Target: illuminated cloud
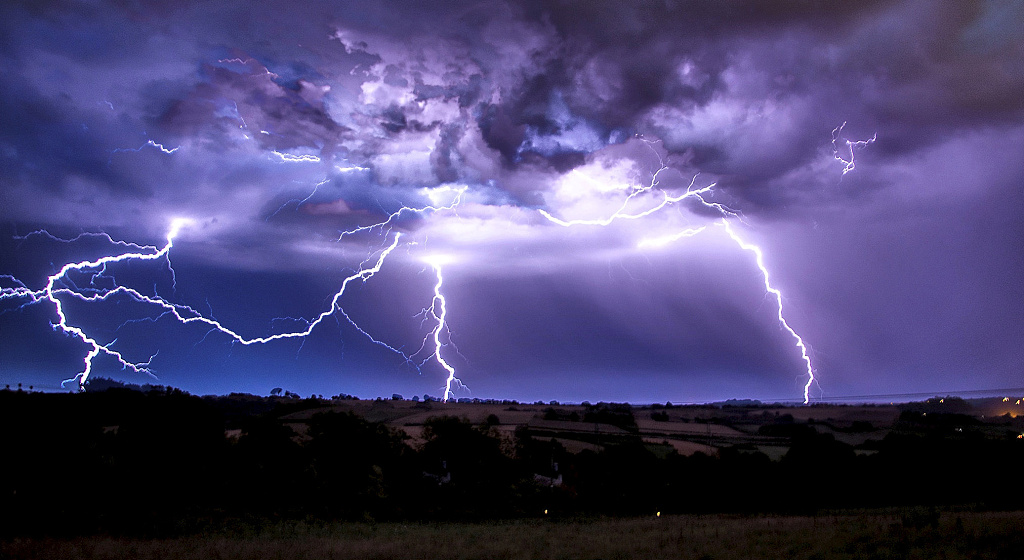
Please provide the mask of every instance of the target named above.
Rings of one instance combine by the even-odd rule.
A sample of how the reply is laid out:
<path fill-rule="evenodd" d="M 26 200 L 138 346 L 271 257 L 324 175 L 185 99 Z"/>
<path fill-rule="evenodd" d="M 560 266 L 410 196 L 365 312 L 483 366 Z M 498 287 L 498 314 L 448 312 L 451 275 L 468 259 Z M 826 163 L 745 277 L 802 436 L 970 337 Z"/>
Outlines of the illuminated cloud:
<path fill-rule="evenodd" d="M 428 4 L 405 1 L 355 6 L 263 0 L 205 5 L 100 2 L 84 5 L 11 3 L 0 21 L 0 215 L 7 231 L 0 245 L 0 271 L 36 288 L 63 264 L 98 257 L 116 248 L 14 237 L 44 227 L 64 238 L 103 230 L 115 238 L 159 247 L 173 217 L 188 216 L 196 224 L 181 231 L 171 255 L 176 281 L 161 267 L 125 279 L 258 336 L 282 331 L 298 317 L 314 318 L 342 281 L 401 233 L 403 241 L 374 278 L 346 295 L 346 314 L 379 341 L 414 351 L 429 328 L 415 316 L 430 303 L 437 277 L 424 256 L 442 254 L 451 353 L 443 354 L 476 395 L 520 398 L 681 400 L 737 396 L 799 398 L 803 361 L 779 326 L 750 255 L 713 225 L 724 207 L 743 214 L 743 238 L 761 247 L 774 283 L 784 292 L 789 323 L 808 341 L 825 395 L 1005 386 L 1021 361 L 1023 295 L 1017 282 L 1023 213 L 1024 47 L 1018 3 L 885 0 L 817 6 L 795 1 L 637 3 L 498 1 Z M 198 391 L 265 390 L 261 381 L 287 370 L 303 393 L 442 394 L 439 364 L 418 372 L 339 318 L 303 342 L 266 345 L 258 352 L 197 329 L 156 323 L 108 324 L 101 310 L 76 309 L 76 319 L 143 360 L 160 350 L 150 367 L 164 381 Z M 6 303 L 1 309 L 3 370 L 12 383 L 77 368 L 82 347 L 53 333 L 47 312 Z M 855 171 L 836 159 L 832 133 L 843 122 L 835 146 L 874 137 L 870 145 L 857 146 Z M 645 251 L 637 243 L 702 228 L 700 234 Z M 549 219 L 603 223 L 592 227 L 564 227 Z M 457 207 L 440 193 L 463 188 Z M 682 194 L 712 186 L 699 198 Z"/>

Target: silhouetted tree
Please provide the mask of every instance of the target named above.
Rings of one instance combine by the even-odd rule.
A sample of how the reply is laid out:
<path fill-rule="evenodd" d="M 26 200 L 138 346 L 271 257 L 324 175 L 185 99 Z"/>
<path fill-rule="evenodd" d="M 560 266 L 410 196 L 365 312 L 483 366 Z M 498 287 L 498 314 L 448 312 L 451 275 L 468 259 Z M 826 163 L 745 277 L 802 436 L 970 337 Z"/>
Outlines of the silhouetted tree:
<path fill-rule="evenodd" d="M 810 508 L 814 509 L 825 506 L 835 506 L 846 502 L 850 497 L 855 495 L 854 468 L 856 457 L 852 447 L 836 440 L 832 434 L 820 434 L 808 427 L 808 432 L 799 432 L 794 436 L 789 450 L 779 463 L 786 476 L 785 483 L 794 488 L 804 488 L 802 492 L 795 492 L 788 496 L 789 504 L 797 508 Z"/>
<path fill-rule="evenodd" d="M 455 505 L 467 512 L 482 512 L 498 515 L 508 515 L 518 507 L 513 503 L 519 479 L 511 459 L 503 453 L 500 439 L 496 437 L 486 428 L 474 427 L 467 419 L 450 416 L 431 417 L 425 422 L 423 434 L 425 441 L 420 454 L 423 466 L 429 480 L 437 482 L 435 495 L 445 501 L 437 503 Z M 453 511 L 452 507 L 440 507 L 440 511 Z"/>
<path fill-rule="evenodd" d="M 232 476 L 230 480 L 235 488 L 234 499 L 239 508 L 250 512 L 268 514 L 281 514 L 296 510 L 300 503 L 297 489 L 308 483 L 307 472 L 308 458 L 298 443 L 294 440 L 295 432 L 287 425 L 275 418 L 265 415 L 245 419 L 242 423 L 242 433 L 237 442 L 233 447 Z"/>
<path fill-rule="evenodd" d="M 371 423 L 352 413 L 318 413 L 310 420 L 308 434 L 311 439 L 305 446 L 309 453 L 314 484 L 309 495 L 310 502 L 318 505 L 321 511 L 332 515 L 355 516 L 380 516 L 394 513 L 392 509 L 408 498 L 413 489 L 413 476 L 409 459 L 410 450 L 399 433 L 380 423 Z"/>

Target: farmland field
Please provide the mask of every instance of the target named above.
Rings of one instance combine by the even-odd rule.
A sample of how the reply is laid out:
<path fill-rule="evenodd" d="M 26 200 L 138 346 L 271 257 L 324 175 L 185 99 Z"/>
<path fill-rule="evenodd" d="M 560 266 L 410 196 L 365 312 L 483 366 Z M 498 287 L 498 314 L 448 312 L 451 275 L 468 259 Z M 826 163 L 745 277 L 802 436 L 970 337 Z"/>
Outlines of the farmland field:
<path fill-rule="evenodd" d="M 914 508 L 908 509 L 813 516 L 754 516 L 691 515 L 616 519 L 542 519 L 480 523 L 345 523 L 323 524 L 290 523 L 261 529 L 240 527 L 217 534 L 166 539 L 140 539 L 107 537 L 16 539 L 0 543 L 0 557 L 15 559 L 212 559 L 379 559 L 402 558 L 425 559 L 616 559 L 639 558 L 680 559 L 769 559 L 806 560 L 897 558 L 944 558 L 949 560 L 976 558 L 1019 558 L 1024 547 L 1024 512 L 959 512 Z"/>
<path fill-rule="evenodd" d="M 0 467 L 0 558 L 477 558 L 604 558 L 652 556 L 667 558 L 930 558 L 1020 558 L 1022 513 L 997 513 L 1024 508 L 1016 467 L 1024 463 L 1024 422 L 1015 400 L 938 398 L 896 405 L 659 405 L 409 401 L 401 398 L 368 400 L 251 396 L 197 397 L 172 389 L 140 391 L 121 389 L 69 395 L 0 391 L 0 417 L 15 426 Z"/>

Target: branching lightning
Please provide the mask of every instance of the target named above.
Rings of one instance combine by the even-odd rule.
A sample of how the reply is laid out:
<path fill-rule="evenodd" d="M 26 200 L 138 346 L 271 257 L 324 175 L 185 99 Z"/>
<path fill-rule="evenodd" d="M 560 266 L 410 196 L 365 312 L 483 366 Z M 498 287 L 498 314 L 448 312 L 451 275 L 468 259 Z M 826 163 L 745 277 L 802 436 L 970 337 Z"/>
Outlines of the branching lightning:
<path fill-rule="evenodd" d="M 440 257 L 429 257 L 426 262 L 434 269 L 437 279 L 430 305 L 420 312 L 426 320 L 437 323 L 426 336 L 418 350 L 412 354 L 408 355 L 384 343 L 374 339 L 364 332 L 373 342 L 386 347 L 402 355 L 408 363 L 413 363 L 413 357 L 421 355 L 429 345 L 434 351 L 418 364 L 417 370 L 433 358 L 447 373 L 445 391 L 441 401 L 445 402 L 454 395 L 452 385 L 466 387 L 455 375 L 455 369 L 442 356 L 441 349 L 448 344 L 442 342 L 442 332 L 447 334 L 450 342 L 450 333 L 446 322 L 447 310 L 447 302 L 441 290 L 443 279 L 441 267 L 444 259 Z M 375 223 L 342 231 L 339 236 L 339 241 L 347 236 L 376 231 L 387 233 L 393 224 L 404 214 L 410 213 L 415 214 L 433 213 L 445 210 L 453 210 L 461 204 L 463 195 L 469 188 L 464 185 L 456 187 L 447 185 L 438 188 L 423 189 L 422 194 L 430 200 L 430 204 L 419 207 L 404 206 L 389 214 L 385 219 Z M 442 199 L 449 193 L 453 193 L 449 204 L 443 204 Z M 432 338 L 433 344 L 428 343 Z"/>
<path fill-rule="evenodd" d="M 305 163 L 317 163 L 321 161 L 321 157 L 311 154 L 301 154 L 297 155 L 273 150 L 271 153 L 278 157 L 282 162 Z"/>
<path fill-rule="evenodd" d="M 867 140 L 853 141 L 843 139 L 850 153 L 848 160 L 840 154 L 840 150 L 837 143 L 840 139 L 842 131 L 847 124 L 845 121 L 832 131 L 832 142 L 834 159 L 844 165 L 842 173 L 844 176 L 855 169 L 855 150 L 863 148 L 877 140 L 877 133 Z"/>
<path fill-rule="evenodd" d="M 310 200 L 317 194 L 319 188 L 331 181 L 331 177 L 327 177 L 315 184 L 312 190 L 308 195 L 301 199 L 291 199 L 282 204 L 277 210 L 264 219 L 268 221 L 282 211 L 289 205 L 294 203 L 296 210 Z M 282 162 L 319 162 L 318 156 L 295 156 L 274 151 L 276 152 L 272 152 L 282 158 Z M 368 168 L 353 166 L 346 167 L 334 166 L 338 173 L 346 173 L 356 171 L 366 171 Z M 268 134 L 265 130 L 260 132 Z"/>
<path fill-rule="evenodd" d="M 147 143 L 137 148 L 116 148 L 110 153 L 118 153 L 129 152 L 138 153 L 148 146 L 155 148 L 166 154 L 173 154 L 179 150 L 182 146 L 177 146 L 173 148 L 168 148 L 164 145 L 153 140 L 148 140 Z"/>
<path fill-rule="evenodd" d="M 777 315 L 780 326 L 792 336 L 801 352 L 801 356 L 806 365 L 807 380 L 803 389 L 804 404 L 808 404 L 810 387 L 817 381 L 815 376 L 808 348 L 803 339 L 789 324 L 783 313 L 783 299 L 781 291 L 771 284 L 769 271 L 764 262 L 763 252 L 759 246 L 747 242 L 740 237 L 732 227 L 728 219 L 723 218 L 716 224 L 724 227 L 730 238 L 742 249 L 754 254 L 756 263 L 762 275 L 765 289 L 769 293 L 775 297 L 777 308 Z M 701 227 L 682 230 L 674 234 L 658 237 L 643 238 L 638 244 L 638 248 L 653 247 L 660 247 L 683 238 L 692 237 L 704 231 L 707 227 Z"/>
<path fill-rule="evenodd" d="M 282 211 L 290 204 L 295 204 L 296 210 L 315 196 L 319 188 L 330 181 L 330 178 L 326 178 L 315 184 L 311 192 L 305 197 L 301 199 L 291 199 L 282 204 L 276 211 L 265 218 L 265 221 L 268 221 Z"/>
<path fill-rule="evenodd" d="M 401 245 L 410 246 L 417 244 L 391 230 L 404 215 L 454 211 L 462 202 L 468 186 L 446 185 L 420 192 L 430 203 L 419 207 L 403 206 L 377 222 L 341 231 L 337 241 L 362 233 L 377 233 L 390 240 L 368 256 L 355 272 L 345 278 L 330 300 L 330 305 L 312 319 L 292 319 L 301 323 L 298 329 L 265 336 L 246 337 L 215 319 L 212 312 L 204 314 L 187 305 L 170 302 L 155 292 L 149 294 L 118 284 L 107 268 L 119 262 L 164 260 L 173 278 L 169 255 L 175 239 L 192 220 L 177 219 L 172 222 L 162 247 L 116 241 L 106 234 L 82 234 L 70 240 L 61 239 L 41 230 L 22 237 L 41 235 L 60 242 L 74 242 L 85 236 L 97 236 L 126 251 L 118 254 L 67 264 L 48 277 L 43 288 L 33 289 L 14 276 L 0 274 L 0 301 L 19 301 L 21 307 L 42 303 L 52 305 L 56 318 L 52 328 L 82 341 L 87 347 L 82 371 L 63 383 L 76 381 L 83 391 L 94 366 L 94 359 L 101 354 L 114 358 L 123 369 L 152 375 L 150 368 L 155 354 L 144 361 L 132 361 L 113 346 L 117 339 L 104 343 L 89 335 L 82 327 L 72 324 L 65 311 L 65 300 L 72 299 L 89 303 L 102 302 L 123 296 L 158 309 L 156 316 L 133 321 L 152 320 L 171 317 L 183 325 L 195 323 L 210 327 L 206 334 L 219 333 L 242 345 L 266 344 L 278 340 L 307 337 L 325 319 L 337 314 L 373 343 L 399 355 L 418 370 L 432 359 L 447 373 L 442 401 L 454 397 L 453 386 L 464 387 L 444 354 L 452 342 L 447 320 L 448 303 L 442 289 L 444 257 L 431 256 L 424 259 L 437 276 L 430 304 L 421 311 L 423 322 L 431 325 L 419 349 L 411 354 L 376 338 L 358 325 L 342 308 L 341 299 L 351 283 L 367 281 L 382 269 L 386 259 Z M 690 198 L 720 216 L 718 223 L 740 249 L 752 253 L 763 278 L 764 290 L 775 297 L 778 323 L 795 341 L 806 367 L 807 380 L 803 387 L 804 403 L 808 403 L 810 387 L 817 381 L 807 345 L 783 315 L 783 293 L 772 283 L 762 249 L 739 236 L 731 223 L 733 219 L 742 221 L 742 215 L 723 204 L 709 199 L 716 183 L 695 189 L 696 174 L 682 193 L 673 195 L 660 186 L 660 176 L 669 169 L 663 162 L 646 185 L 634 187 L 611 214 L 603 218 L 562 219 L 543 209 L 537 211 L 548 221 L 562 227 L 589 226 L 606 227 L 619 220 L 640 220 Z M 834 159 L 843 164 L 843 175 L 854 170 L 854 152 L 876 141 L 877 135 L 862 141 L 843 140 L 850 152 L 849 160 L 841 154 L 838 146 L 845 123 L 831 131 Z M 708 225 L 683 229 L 670 235 L 645 237 L 637 243 L 638 248 L 659 247 L 706 232 Z M 284 163 L 316 163 L 321 159 L 314 155 L 298 155 L 272 151 Z M 151 140 L 137 149 L 120 149 L 115 151 L 140 151 L 148 145 L 170 155 L 177 152 Z M 289 200 L 275 214 L 294 201 L 299 207 L 313 197 L 326 178 L 303 199 Z M 89 278 L 89 287 L 78 286 L 72 276 Z M 339 172 L 365 170 L 360 167 L 336 167 Z"/>
<path fill-rule="evenodd" d="M 82 391 L 94 367 L 94 359 L 101 354 L 113 357 L 123 369 L 153 375 L 150 366 L 155 354 L 144 361 L 132 361 L 112 346 L 117 340 L 103 343 L 87 334 L 83 328 L 70 323 L 62 298 L 73 298 L 83 302 L 95 303 L 125 296 L 136 302 L 151 305 L 160 310 L 156 317 L 141 319 L 154 321 L 171 316 L 183 325 L 197 323 L 210 328 L 206 336 L 215 332 L 228 336 L 232 342 L 247 345 L 265 344 L 279 340 L 307 337 L 325 319 L 338 314 L 372 342 L 399 355 L 409 364 L 418 369 L 432 358 L 447 372 L 445 400 L 452 394 L 452 384 L 462 384 L 455 376 L 455 369 L 442 357 L 442 332 L 447 333 L 447 303 L 441 290 L 442 277 L 439 260 L 432 263 L 438 279 L 430 305 L 422 312 L 437 323 L 424 340 L 424 349 L 428 339 L 433 339 L 433 353 L 417 365 L 411 356 L 391 345 L 377 339 L 357 324 L 342 308 L 340 301 L 352 281 L 366 282 L 382 269 L 385 261 L 403 242 L 402 232 L 391 233 L 388 226 L 403 213 L 436 212 L 457 207 L 467 187 L 445 187 L 424 192 L 433 204 L 417 208 L 405 206 L 379 223 L 344 232 L 342 236 L 368 231 L 389 229 L 384 235 L 392 239 L 374 257 L 364 261 L 357 271 L 343 279 L 340 288 L 333 294 L 329 306 L 313 319 L 292 319 L 302 324 L 304 328 L 265 336 L 247 337 L 223 324 L 210 314 L 206 315 L 187 305 L 170 302 L 154 292 L 150 295 L 133 288 L 119 285 L 111 278 L 109 288 L 96 287 L 97 278 L 107 278 L 107 266 L 118 262 L 164 260 L 173 277 L 169 256 L 176 236 L 193 221 L 186 219 L 173 219 L 162 248 L 114 240 L 106 233 L 83 233 L 72 239 L 61 239 L 42 229 L 18 238 L 23 239 L 37 235 L 61 242 L 70 243 L 86 237 L 99 237 L 116 247 L 126 248 L 126 252 L 90 260 L 66 264 L 59 271 L 49 276 L 43 289 L 34 290 L 12 275 L 0 275 L 0 280 L 10 285 L 0 288 L 0 301 L 22 301 L 19 307 L 46 302 L 52 305 L 57 318 L 52 327 L 78 339 L 88 346 L 83 370 L 63 383 L 77 382 Z M 90 281 L 90 288 L 79 287 L 70 276 L 72 272 L 86 274 Z M 450 204 L 443 205 L 436 201 L 447 192 L 455 192 Z"/>
<path fill-rule="evenodd" d="M 434 350 L 419 363 L 417 368 L 421 367 L 433 358 L 447 373 L 445 389 L 442 401 L 446 401 L 455 395 L 451 386 L 465 387 L 456 376 L 454 367 L 445 360 L 441 351 L 448 343 L 442 341 L 442 333 L 447 334 L 450 342 L 450 333 L 446 322 L 447 312 L 447 302 L 441 289 L 443 283 L 442 266 L 444 258 L 435 256 L 427 258 L 427 262 L 435 272 L 437 279 L 430 305 L 421 311 L 424 320 L 435 324 L 428 333 L 419 349 L 411 355 L 402 354 L 410 364 L 413 357 L 422 355 L 429 346 Z M 467 186 L 447 186 L 431 189 L 424 189 L 422 194 L 430 200 L 430 204 L 419 207 L 404 206 L 391 213 L 384 219 L 375 223 L 354 228 L 340 232 L 339 241 L 347 236 L 376 231 L 385 232 L 390 231 L 390 227 L 404 214 L 410 213 L 414 214 L 433 213 L 445 210 L 453 210 L 461 204 L 464 193 L 468 190 Z M 449 203 L 443 204 L 443 200 L 448 195 L 452 195 Z"/>
<path fill-rule="evenodd" d="M 742 219 L 739 213 L 720 203 L 711 202 L 705 197 L 717 185 L 713 183 L 700 189 L 693 189 L 696 175 L 691 181 L 685 192 L 677 196 L 672 196 L 658 188 L 659 183 L 658 176 L 668 168 L 663 164 L 653 175 L 649 185 L 634 188 L 614 213 L 603 219 L 588 219 L 562 220 L 543 210 L 538 211 L 548 220 L 563 227 L 580 226 L 607 226 L 619 219 L 633 220 L 649 216 L 676 202 L 692 197 L 699 201 L 704 207 L 716 210 L 723 217 L 718 224 L 724 227 L 732 240 L 742 249 L 753 253 L 758 267 L 762 274 L 766 291 L 776 297 L 779 324 L 795 339 L 806 367 L 807 379 L 803 391 L 805 405 L 809 402 L 809 389 L 816 380 L 808 349 L 803 339 L 789 324 L 783 314 L 782 293 L 770 283 L 769 271 L 764 263 L 763 253 L 759 246 L 748 243 L 738 236 L 730 225 L 729 218 Z M 684 238 L 691 238 L 706 230 L 706 226 L 690 227 L 669 235 L 643 238 L 637 243 L 638 248 L 660 247 Z M 631 201 L 639 195 L 659 190 L 662 198 L 658 203 L 640 211 L 628 212 L 627 209 Z M 874 141 L 873 138 L 867 141 L 855 143 L 848 142 L 852 151 L 854 146 L 861 146 Z M 848 170 L 852 170 L 852 159 L 848 162 L 837 155 L 836 158 L 848 165 Z M 843 127 L 839 126 L 833 132 L 833 144 L 838 133 Z"/>
<path fill-rule="evenodd" d="M 71 297 L 86 302 L 106 301 L 117 296 L 126 296 L 138 302 L 152 305 L 162 309 L 161 316 L 174 316 L 181 324 L 201 323 L 243 345 L 263 344 L 277 340 L 306 337 L 325 319 L 341 310 L 340 300 L 351 281 L 365 282 L 380 270 L 385 260 L 399 245 L 401 234 L 396 232 L 391 243 L 379 253 L 374 264 L 360 269 L 344 279 L 338 291 L 332 297 L 330 307 L 311 320 L 303 320 L 305 328 L 301 330 L 248 338 L 227 327 L 217 320 L 203 315 L 190 306 L 170 302 L 157 295 L 148 295 L 127 286 L 116 286 L 110 289 L 77 289 L 68 276 L 71 271 L 84 272 L 93 278 L 102 273 L 109 264 L 134 260 L 146 261 L 166 259 L 180 230 L 192 221 L 184 219 L 173 220 L 164 247 L 141 246 L 141 250 L 104 257 L 95 260 L 66 264 L 56 273 L 48 277 L 46 285 L 38 290 L 32 290 L 12 277 L 4 276 L 16 285 L 0 290 L 0 300 L 15 299 L 27 300 L 25 305 L 47 301 L 53 305 L 58 321 L 52 327 L 81 340 L 90 348 L 85 357 L 83 371 L 63 383 L 78 380 L 79 387 L 83 388 L 92 370 L 94 358 L 101 353 L 114 357 L 122 367 L 140 373 L 152 374 L 149 369 L 152 356 L 144 362 L 131 362 L 120 352 L 111 348 L 112 342 L 104 344 L 89 336 L 82 328 L 70 324 L 64 310 L 64 304 L 59 296 Z M 135 245 L 114 241 L 104 234 L 100 234 L 116 245 L 139 247 Z M 358 330 L 365 335 L 369 335 L 357 326 Z"/>
<path fill-rule="evenodd" d="M 443 357 L 442 350 L 447 344 L 442 341 L 442 333 L 446 333 L 450 341 L 450 332 L 447 325 L 447 301 L 441 290 L 443 282 L 442 266 L 443 258 L 439 257 L 431 257 L 426 260 L 435 272 L 437 281 L 434 286 L 433 295 L 430 306 L 421 311 L 425 319 L 431 319 L 437 323 L 424 340 L 424 347 L 427 341 L 432 339 L 433 353 L 425 359 L 424 363 L 432 358 L 447 372 L 445 391 L 442 399 L 445 403 L 451 397 L 455 397 L 452 388 L 453 384 L 464 387 L 462 383 L 455 375 L 455 369 Z"/>
<path fill-rule="evenodd" d="M 724 227 L 730 238 L 734 241 L 744 250 L 752 252 L 755 256 L 755 261 L 763 276 L 765 290 L 775 297 L 777 305 L 777 315 L 779 323 L 795 340 L 797 346 L 800 350 L 802 359 L 806 365 L 807 380 L 803 389 L 804 404 L 809 403 L 809 391 L 811 386 L 816 380 L 811 360 L 808 354 L 808 348 L 803 339 L 789 324 L 783 314 L 783 297 L 781 291 L 773 286 L 770 281 L 770 274 L 764 262 L 763 251 L 756 245 L 748 243 L 735 233 L 728 220 L 724 219 L 717 223 Z"/>
<path fill-rule="evenodd" d="M 431 200 L 432 204 L 420 207 L 414 207 L 404 206 L 388 215 L 383 221 L 342 231 L 339 236 L 339 241 L 347 236 L 365 232 L 383 231 L 404 214 L 409 213 L 421 214 L 428 212 L 437 212 L 443 210 L 453 210 L 461 203 L 463 195 L 469 187 L 463 186 L 456 187 L 444 186 L 433 189 L 423 189 L 423 193 Z M 438 200 L 442 194 L 454 192 L 454 196 L 449 204 L 442 206 Z"/>
<path fill-rule="evenodd" d="M 91 277 L 102 274 L 109 264 L 131 260 L 140 260 L 144 261 L 166 259 L 178 232 L 190 221 L 178 219 L 172 222 L 164 247 L 142 246 L 114 241 L 104 234 L 99 233 L 114 244 L 134 248 L 136 252 L 127 252 L 119 255 L 103 257 L 95 260 L 66 264 L 56 273 L 48 277 L 45 286 L 38 290 L 31 290 L 18 280 L 13 288 L 0 288 L 0 301 L 10 299 L 28 300 L 22 306 L 46 301 L 54 306 L 57 322 L 52 324 L 53 328 L 80 339 L 89 349 L 84 359 L 84 370 L 73 377 L 64 381 L 62 385 L 77 379 L 81 388 L 91 373 L 94 359 L 101 353 L 111 356 L 124 368 L 139 373 L 152 374 L 148 369 L 153 356 L 143 362 L 132 362 L 110 347 L 113 343 L 102 344 L 87 334 L 82 328 L 70 324 L 64 310 L 64 304 L 58 296 L 70 296 L 86 302 L 102 301 L 119 294 L 126 294 L 140 301 L 164 301 L 155 297 L 151 298 L 129 288 L 118 286 L 106 291 L 95 290 L 84 294 L 75 290 L 74 285 L 68 278 L 69 273 L 95 270 Z M 49 237 L 56 238 L 44 232 Z"/>
<path fill-rule="evenodd" d="M 671 196 L 667 191 L 657 190 L 661 195 L 661 199 L 658 203 L 643 210 L 632 212 L 627 211 L 631 201 L 639 195 L 655 191 L 659 185 L 658 176 L 668 168 L 663 166 L 654 173 L 650 184 L 633 189 L 615 212 L 605 218 L 597 219 L 582 219 L 564 220 L 556 217 L 543 209 L 537 210 L 540 214 L 553 223 L 565 227 L 585 225 L 598 226 L 607 226 L 617 220 L 637 220 L 653 214 L 670 205 L 684 200 L 688 198 L 695 198 L 703 205 L 728 215 L 737 214 L 720 203 L 709 202 L 704 196 L 712 191 L 717 184 L 713 183 L 698 189 L 692 189 L 698 177 L 694 176 L 685 192 L 677 196 Z"/>

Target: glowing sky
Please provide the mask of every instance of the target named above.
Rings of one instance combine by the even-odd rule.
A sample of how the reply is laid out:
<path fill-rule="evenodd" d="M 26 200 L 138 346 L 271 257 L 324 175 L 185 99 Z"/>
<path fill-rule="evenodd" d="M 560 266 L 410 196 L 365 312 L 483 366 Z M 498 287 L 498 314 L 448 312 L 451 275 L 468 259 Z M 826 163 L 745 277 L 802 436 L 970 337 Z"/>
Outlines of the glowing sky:
<path fill-rule="evenodd" d="M 575 400 L 692 401 L 732 398 L 799 399 L 806 377 L 800 351 L 779 320 L 754 259 L 715 224 L 723 214 L 691 197 L 640 218 L 565 227 L 547 218 L 600 222 L 613 215 L 635 189 L 658 185 L 627 201 L 633 214 L 690 190 L 716 185 L 703 197 L 743 215 L 731 227 L 761 248 L 774 285 L 783 292 L 788 323 L 807 340 L 818 380 L 811 397 L 1019 387 L 1024 383 L 1024 325 L 1024 4 L 1014 0 L 825 2 L 740 0 L 709 2 L 518 1 L 440 2 L 100 1 L 7 1 L 0 8 L 0 271 L 0 287 L 40 289 L 62 265 L 124 251 L 95 235 L 69 243 L 29 233 L 42 228 L 65 240 L 86 232 L 106 232 L 115 240 L 162 247 L 173 218 L 189 217 L 169 252 L 174 274 L 159 260 L 110 268 L 117 283 L 188 306 L 249 338 L 300 329 L 327 309 L 343 281 L 402 235 L 402 241 L 372 279 L 349 286 L 336 313 L 305 338 L 243 346 L 201 324 L 183 325 L 152 307 L 115 299 L 99 305 L 67 303 L 68 320 L 138 363 L 148 360 L 157 381 L 100 356 L 92 373 L 136 383 L 160 382 L 198 393 L 266 392 L 278 386 L 303 394 L 442 395 L 447 373 L 436 360 L 415 368 L 382 344 L 413 354 L 431 335 L 436 269 L 444 272 L 446 360 L 466 385 L 456 397 Z M 81 370 L 87 346 L 53 329 L 54 307 L 10 298 L 0 301 L 0 382 L 54 389 Z M 403 206 L 438 208 L 424 214 L 401 213 L 384 228 L 341 234 L 383 220 Z M 703 226 L 701 233 L 656 247 L 638 242 Z M 877 135 L 877 140 L 854 150 L 856 169 L 843 174 L 848 144 Z"/>

